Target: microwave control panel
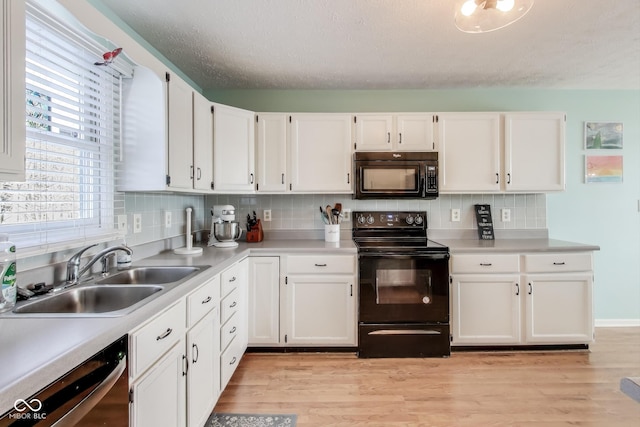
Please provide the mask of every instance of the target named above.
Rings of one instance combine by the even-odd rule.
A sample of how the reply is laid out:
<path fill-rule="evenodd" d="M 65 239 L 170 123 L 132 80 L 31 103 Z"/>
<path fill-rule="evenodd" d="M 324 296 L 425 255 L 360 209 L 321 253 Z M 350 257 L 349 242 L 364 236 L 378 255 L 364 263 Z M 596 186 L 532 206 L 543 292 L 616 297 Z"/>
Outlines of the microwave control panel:
<path fill-rule="evenodd" d="M 437 177 L 438 173 L 437 166 L 433 165 L 427 165 L 426 170 L 426 193 L 438 193 Z"/>

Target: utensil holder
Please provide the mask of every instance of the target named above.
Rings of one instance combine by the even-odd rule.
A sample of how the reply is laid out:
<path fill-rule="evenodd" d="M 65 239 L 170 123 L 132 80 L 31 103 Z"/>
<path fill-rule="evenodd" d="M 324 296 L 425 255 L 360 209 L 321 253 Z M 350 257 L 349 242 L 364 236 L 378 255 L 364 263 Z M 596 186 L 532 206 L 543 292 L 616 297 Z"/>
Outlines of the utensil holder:
<path fill-rule="evenodd" d="M 338 242 L 340 239 L 340 225 L 338 224 L 328 224 L 330 225 L 325 225 L 325 241 L 328 242 Z"/>

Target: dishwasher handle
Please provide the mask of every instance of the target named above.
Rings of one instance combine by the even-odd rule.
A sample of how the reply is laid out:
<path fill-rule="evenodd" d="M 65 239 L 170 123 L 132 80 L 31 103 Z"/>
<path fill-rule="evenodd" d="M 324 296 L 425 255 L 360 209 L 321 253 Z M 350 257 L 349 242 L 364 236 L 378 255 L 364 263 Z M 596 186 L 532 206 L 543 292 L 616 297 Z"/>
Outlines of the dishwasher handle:
<path fill-rule="evenodd" d="M 101 383 L 96 386 L 90 393 L 52 425 L 52 427 L 62 427 L 73 426 L 77 424 L 114 386 L 120 377 L 125 372 L 127 359 L 124 354 L 120 361 Z"/>

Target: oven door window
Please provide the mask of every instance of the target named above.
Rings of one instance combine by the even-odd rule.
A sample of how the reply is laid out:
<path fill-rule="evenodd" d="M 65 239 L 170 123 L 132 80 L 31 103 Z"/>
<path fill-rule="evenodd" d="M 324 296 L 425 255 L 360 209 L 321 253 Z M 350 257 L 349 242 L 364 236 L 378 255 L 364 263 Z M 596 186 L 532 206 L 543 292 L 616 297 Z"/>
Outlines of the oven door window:
<path fill-rule="evenodd" d="M 418 165 L 413 165 L 385 167 L 377 165 L 375 166 L 362 166 L 361 171 L 361 190 L 363 193 L 376 192 L 397 192 L 418 193 L 420 189 L 420 169 Z"/>
<path fill-rule="evenodd" d="M 432 300 L 432 279 L 430 270 L 416 270 L 414 260 L 407 260 L 407 268 L 398 269 L 394 267 L 393 262 L 386 262 L 382 261 L 375 273 L 376 277 L 375 283 L 377 304 L 430 304 Z"/>
<path fill-rule="evenodd" d="M 447 322 L 449 315 L 449 278 L 447 258 L 432 259 L 428 257 L 414 256 L 398 256 L 386 254 L 374 256 L 360 256 L 359 265 L 359 287 L 360 291 L 359 318 L 360 322 L 373 323 L 398 322 Z"/>

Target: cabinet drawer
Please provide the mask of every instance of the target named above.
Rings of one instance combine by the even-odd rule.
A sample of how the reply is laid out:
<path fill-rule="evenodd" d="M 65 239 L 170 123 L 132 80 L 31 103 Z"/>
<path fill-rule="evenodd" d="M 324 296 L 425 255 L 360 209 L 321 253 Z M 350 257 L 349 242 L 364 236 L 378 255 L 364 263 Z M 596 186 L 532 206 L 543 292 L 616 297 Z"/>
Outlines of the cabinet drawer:
<path fill-rule="evenodd" d="M 224 351 L 232 340 L 235 338 L 238 333 L 240 327 L 239 323 L 240 315 L 233 315 L 220 329 L 220 349 Z"/>
<path fill-rule="evenodd" d="M 143 326 L 131 333 L 132 362 L 131 371 L 131 376 L 135 377 L 143 372 L 176 343 L 181 339 L 185 331 L 185 326 L 186 307 L 185 300 L 181 299 L 180 301 L 165 311 L 155 317 Z"/>
<path fill-rule="evenodd" d="M 559 252 L 557 253 L 533 254 L 527 254 L 523 256 L 524 262 L 524 271 L 529 272 L 557 272 L 580 271 L 592 271 L 592 252 Z"/>
<path fill-rule="evenodd" d="M 519 271 L 519 254 L 465 254 L 463 255 L 453 255 L 451 258 L 451 273 L 506 273 Z"/>
<path fill-rule="evenodd" d="M 224 324 L 238 309 L 240 303 L 239 298 L 240 293 L 237 288 L 233 290 L 233 291 L 222 300 L 220 306 L 221 319 L 221 324 Z"/>
<path fill-rule="evenodd" d="M 355 272 L 355 256 L 345 255 L 301 255 L 299 256 L 289 256 L 287 259 L 287 270 L 288 274 L 328 273 L 329 274 L 351 274 Z"/>
<path fill-rule="evenodd" d="M 223 390 L 226 386 L 240 362 L 241 359 L 244 352 L 244 349 L 240 340 L 234 340 L 225 351 L 221 354 L 220 361 L 220 370 L 221 390 Z"/>
<path fill-rule="evenodd" d="M 187 297 L 187 326 L 192 327 L 212 309 L 218 304 L 220 291 L 220 280 L 219 276 L 215 276 L 215 277 L 198 288 Z"/>
<path fill-rule="evenodd" d="M 221 290 L 220 297 L 223 298 L 236 288 L 239 282 L 240 278 L 240 265 L 237 263 L 227 269 L 220 274 Z"/>

